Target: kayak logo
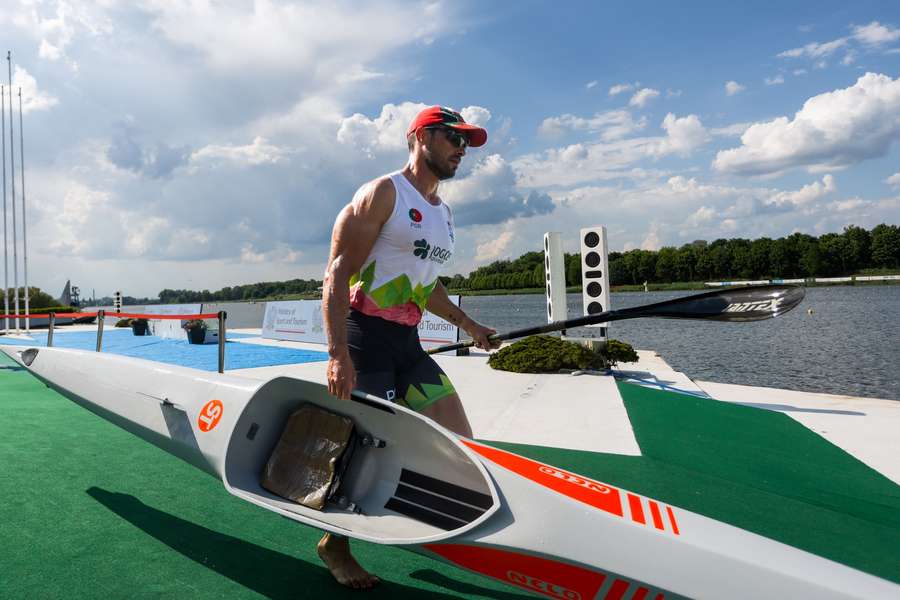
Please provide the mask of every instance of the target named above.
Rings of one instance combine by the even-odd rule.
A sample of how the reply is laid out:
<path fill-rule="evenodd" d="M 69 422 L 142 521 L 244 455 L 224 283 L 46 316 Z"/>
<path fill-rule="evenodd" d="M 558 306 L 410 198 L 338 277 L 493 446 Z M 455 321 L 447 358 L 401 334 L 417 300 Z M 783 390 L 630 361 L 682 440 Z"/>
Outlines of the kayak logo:
<path fill-rule="evenodd" d="M 223 413 L 223 406 L 221 400 L 213 399 L 205 404 L 201 410 L 198 419 L 198 426 L 202 432 L 208 432 L 214 429 L 217 425 Z"/>
<path fill-rule="evenodd" d="M 738 303 L 729 304 L 723 311 L 732 313 L 761 311 L 776 312 L 784 300 L 783 296 L 766 300 L 750 302 Z"/>
<path fill-rule="evenodd" d="M 564 472 L 548 466 L 540 466 L 538 470 L 541 472 L 563 480 L 569 483 L 580 486 L 595 492 L 603 494 L 607 494 L 611 493 L 611 489 L 597 482 L 591 481 L 570 473 Z"/>
<path fill-rule="evenodd" d="M 428 257 L 428 254 L 431 248 L 426 239 L 422 239 L 414 241 L 414 248 L 413 254 L 418 257 L 424 260 Z"/>
<path fill-rule="evenodd" d="M 537 578 L 514 571 L 510 570 L 506 575 L 507 579 L 514 584 L 534 591 L 547 596 L 564 600 L 582 600 L 581 594 L 576 591 L 568 589 L 560 585 L 547 582 Z"/>

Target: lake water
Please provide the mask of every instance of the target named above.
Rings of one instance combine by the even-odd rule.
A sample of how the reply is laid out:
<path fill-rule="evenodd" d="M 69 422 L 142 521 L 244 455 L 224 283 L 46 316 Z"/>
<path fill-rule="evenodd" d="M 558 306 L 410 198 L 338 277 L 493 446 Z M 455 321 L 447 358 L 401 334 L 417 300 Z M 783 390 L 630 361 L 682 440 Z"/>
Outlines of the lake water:
<path fill-rule="evenodd" d="M 900 285 L 884 286 L 852 286 L 808 288 L 806 298 L 795 310 L 775 319 L 749 323 L 728 323 L 659 319 L 636 319 L 611 323 L 609 336 L 630 343 L 637 349 L 656 351 L 675 369 L 695 379 L 729 383 L 900 400 Z M 475 320 L 503 332 L 546 322 L 544 295 L 464 296 L 463 307 Z M 615 309 L 667 300 L 697 292 L 613 293 L 611 308 Z M 582 311 L 580 294 L 568 294 L 569 318 L 580 316 Z M 569 335 L 582 335 L 591 329 L 569 330 Z"/>

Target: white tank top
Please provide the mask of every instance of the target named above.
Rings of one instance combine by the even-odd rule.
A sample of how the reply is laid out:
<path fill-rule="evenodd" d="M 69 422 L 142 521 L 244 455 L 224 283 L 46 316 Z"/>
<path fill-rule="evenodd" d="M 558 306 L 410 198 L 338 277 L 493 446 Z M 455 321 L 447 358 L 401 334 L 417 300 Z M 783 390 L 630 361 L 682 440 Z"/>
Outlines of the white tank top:
<path fill-rule="evenodd" d="M 417 325 L 420 320 L 443 265 L 450 260 L 454 247 L 454 231 L 452 215 L 447 205 L 442 202 L 437 205 L 430 204 L 400 171 L 389 175 L 397 193 L 394 209 L 382 228 L 360 272 L 351 278 L 350 300 L 353 308 L 363 313 L 406 325 Z"/>

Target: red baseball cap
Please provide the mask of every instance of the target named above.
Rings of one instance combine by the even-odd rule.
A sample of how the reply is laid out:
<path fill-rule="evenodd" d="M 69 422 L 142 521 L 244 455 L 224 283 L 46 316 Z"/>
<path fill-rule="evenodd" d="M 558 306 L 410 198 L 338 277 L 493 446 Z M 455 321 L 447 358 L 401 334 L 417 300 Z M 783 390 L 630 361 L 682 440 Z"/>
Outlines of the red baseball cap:
<path fill-rule="evenodd" d="M 420 111 L 410 125 L 406 136 L 421 128 L 429 126 L 440 125 L 454 129 L 466 135 L 470 147 L 478 147 L 484 145 L 487 140 L 487 131 L 483 128 L 465 122 L 462 116 L 457 112 L 443 106 L 432 106 Z"/>

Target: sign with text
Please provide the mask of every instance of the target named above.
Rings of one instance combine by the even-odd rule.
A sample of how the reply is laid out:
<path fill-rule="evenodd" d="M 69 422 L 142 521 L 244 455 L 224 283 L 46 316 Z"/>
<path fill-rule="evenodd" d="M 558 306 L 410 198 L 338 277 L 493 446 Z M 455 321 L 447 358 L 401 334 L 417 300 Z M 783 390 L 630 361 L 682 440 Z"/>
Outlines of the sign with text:
<path fill-rule="evenodd" d="M 327 340 L 322 315 L 322 300 L 302 300 L 300 301 L 289 301 L 267 302 L 262 331 L 262 338 L 322 344 L 326 344 Z M 418 326 L 420 340 L 424 349 L 457 342 L 458 338 L 458 327 L 427 311 Z M 458 306 L 460 302 L 460 295 L 450 296 L 451 301 Z"/>
<path fill-rule="evenodd" d="M 263 321 L 262 338 L 323 344 L 327 343 L 322 314 L 322 300 L 301 300 L 299 301 L 287 301 L 267 302 Z"/>

